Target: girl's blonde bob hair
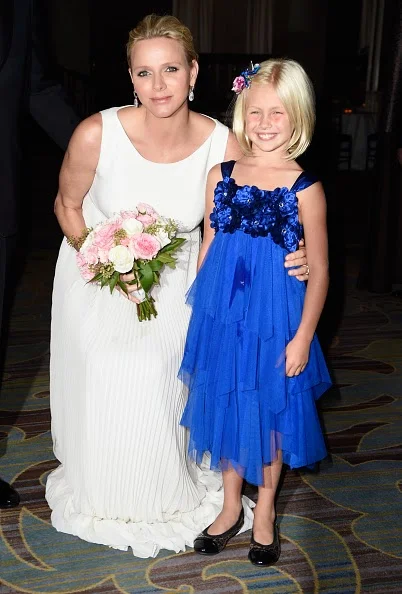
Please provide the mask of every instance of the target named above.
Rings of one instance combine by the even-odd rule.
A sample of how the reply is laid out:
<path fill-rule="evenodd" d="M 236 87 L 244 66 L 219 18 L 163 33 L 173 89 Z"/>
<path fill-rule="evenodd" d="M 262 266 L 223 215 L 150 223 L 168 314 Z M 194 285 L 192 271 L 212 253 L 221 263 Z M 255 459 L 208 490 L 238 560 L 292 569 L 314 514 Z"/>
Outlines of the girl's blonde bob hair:
<path fill-rule="evenodd" d="M 131 52 L 136 43 L 140 41 L 154 38 L 163 37 L 176 40 L 182 45 L 188 64 L 191 65 L 194 60 L 198 62 L 198 56 L 195 50 L 192 35 L 188 27 L 183 24 L 180 20 L 175 17 L 170 15 L 161 16 L 154 14 L 150 14 L 138 23 L 136 27 L 129 32 L 129 38 L 126 46 L 128 63 L 131 67 Z"/>
<path fill-rule="evenodd" d="M 286 160 L 293 160 L 300 156 L 307 148 L 311 141 L 315 124 L 315 98 L 312 83 L 301 65 L 295 61 L 288 59 L 270 59 L 261 63 L 259 71 L 251 79 L 251 86 L 255 85 L 272 84 L 288 115 L 293 131 L 287 149 L 288 155 Z M 251 155 L 252 151 L 251 143 L 246 133 L 246 112 L 249 89 L 245 88 L 237 97 L 233 115 L 233 131 L 245 155 Z"/>

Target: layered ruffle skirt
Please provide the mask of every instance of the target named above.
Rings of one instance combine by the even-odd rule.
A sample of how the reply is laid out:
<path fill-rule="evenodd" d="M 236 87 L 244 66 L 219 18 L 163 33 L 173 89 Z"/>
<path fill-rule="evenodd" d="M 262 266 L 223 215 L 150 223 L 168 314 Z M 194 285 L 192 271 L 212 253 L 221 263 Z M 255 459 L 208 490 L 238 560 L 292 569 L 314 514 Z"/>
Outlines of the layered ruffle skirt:
<path fill-rule="evenodd" d="M 285 250 L 273 242 L 270 237 L 255 237 L 238 231 L 232 234 L 217 232 L 197 277 L 188 294 L 188 302 L 192 307 L 192 315 L 179 376 L 189 387 L 189 398 L 180 422 L 190 430 L 189 454 L 199 462 L 205 452 L 210 452 L 212 469 L 224 469 L 229 464 L 251 484 L 261 485 L 263 481 L 263 467 L 276 460 L 281 450 L 283 462 L 294 468 L 312 465 L 326 456 L 326 450 L 315 402 L 332 384 L 316 335 L 311 343 L 309 361 L 304 371 L 298 376 L 288 378 L 285 373 L 285 348 L 294 336 L 300 323 L 305 295 L 305 284 L 288 275 L 284 265 Z"/>

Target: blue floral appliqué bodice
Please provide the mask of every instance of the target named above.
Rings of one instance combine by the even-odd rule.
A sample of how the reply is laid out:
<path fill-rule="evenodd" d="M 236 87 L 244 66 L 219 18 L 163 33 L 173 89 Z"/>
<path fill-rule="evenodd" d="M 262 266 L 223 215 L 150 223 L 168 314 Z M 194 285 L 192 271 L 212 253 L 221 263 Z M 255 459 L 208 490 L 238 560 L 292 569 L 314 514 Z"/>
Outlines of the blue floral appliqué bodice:
<path fill-rule="evenodd" d="M 255 186 L 238 186 L 231 175 L 236 161 L 230 161 L 221 164 L 223 179 L 217 184 L 214 194 L 214 202 L 215 206 L 210 216 L 211 226 L 216 232 L 233 233 L 239 230 L 253 237 L 266 236 L 270 235 L 273 241 L 288 251 L 294 251 L 298 249 L 298 244 L 303 235 L 303 228 L 298 219 L 298 205 L 297 192 L 303 190 L 317 181 L 315 177 L 303 171 L 290 189 L 286 187 L 279 187 L 274 190 L 262 190 Z"/>

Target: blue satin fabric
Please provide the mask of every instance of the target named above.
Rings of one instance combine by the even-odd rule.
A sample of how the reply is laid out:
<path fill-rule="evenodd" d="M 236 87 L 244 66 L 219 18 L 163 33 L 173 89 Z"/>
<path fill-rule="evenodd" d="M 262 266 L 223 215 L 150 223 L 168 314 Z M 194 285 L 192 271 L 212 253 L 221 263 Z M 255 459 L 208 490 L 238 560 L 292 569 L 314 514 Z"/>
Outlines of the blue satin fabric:
<path fill-rule="evenodd" d="M 233 233 L 237 230 L 241 230 L 254 237 L 271 235 L 272 241 L 290 251 L 295 251 L 303 234 L 303 230 L 298 218 L 298 202 L 296 194 L 317 181 L 315 177 L 302 172 L 290 189 L 283 187 L 269 191 L 261 190 L 255 186 L 238 186 L 231 176 L 235 161 L 231 161 L 222 164 L 222 172 L 223 180 L 218 183 L 214 193 L 214 200 L 215 206 L 211 215 L 211 227 L 218 231 Z"/>
<path fill-rule="evenodd" d="M 297 214 L 297 192 L 315 183 L 315 179 L 303 172 L 291 189 L 279 188 L 273 191 L 262 191 L 253 186 L 239 187 L 230 176 L 235 162 L 222 163 L 223 179 L 215 189 L 215 207 L 211 217 L 211 226 L 216 229 L 216 234 L 200 271 L 188 294 L 188 302 L 193 309 L 179 377 L 189 386 L 189 397 L 181 422 L 190 429 L 189 453 L 199 462 L 205 451 L 211 452 L 211 467 L 219 469 L 229 463 L 252 484 L 262 484 L 263 467 L 276 459 L 278 449 L 283 451 L 283 461 L 293 467 L 310 465 L 325 457 L 326 453 L 315 402 L 330 385 L 331 381 L 317 338 L 312 341 L 308 365 L 302 374 L 293 378 L 286 377 L 284 356 L 286 345 L 296 333 L 301 317 L 306 285 L 289 276 L 284 266 L 284 258 L 288 251 L 296 250 L 302 233 Z"/>

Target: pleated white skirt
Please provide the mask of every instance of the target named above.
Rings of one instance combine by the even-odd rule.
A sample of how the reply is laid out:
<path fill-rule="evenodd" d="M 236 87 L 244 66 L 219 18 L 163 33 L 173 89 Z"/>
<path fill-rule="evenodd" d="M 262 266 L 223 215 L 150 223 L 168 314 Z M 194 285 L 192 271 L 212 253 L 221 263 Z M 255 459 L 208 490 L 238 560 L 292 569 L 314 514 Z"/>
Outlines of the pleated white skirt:
<path fill-rule="evenodd" d="M 181 362 L 190 311 L 184 300 L 188 279 L 189 250 L 199 241 L 198 231 L 192 233 L 176 269 L 163 271 L 162 285 L 154 293 L 159 316 L 149 322 L 138 322 L 134 305 L 118 293 L 87 284 L 80 278 L 73 249 L 63 242 L 57 264 L 53 295 L 51 357 L 51 404 L 54 451 L 61 464 L 47 479 L 46 498 L 52 510 L 52 523 L 57 530 L 78 536 L 85 540 L 122 549 L 131 548 L 137 557 L 153 557 L 162 549 L 179 551 L 191 546 L 196 535 L 212 522 L 221 509 L 223 498 L 221 476 L 205 467 L 194 467 L 187 459 L 187 432 L 179 423 L 185 405 L 186 391 L 176 375 Z M 250 528 L 252 521 L 251 502 L 245 499 L 246 520 L 244 530 Z"/>

